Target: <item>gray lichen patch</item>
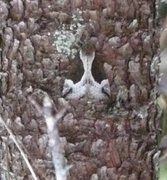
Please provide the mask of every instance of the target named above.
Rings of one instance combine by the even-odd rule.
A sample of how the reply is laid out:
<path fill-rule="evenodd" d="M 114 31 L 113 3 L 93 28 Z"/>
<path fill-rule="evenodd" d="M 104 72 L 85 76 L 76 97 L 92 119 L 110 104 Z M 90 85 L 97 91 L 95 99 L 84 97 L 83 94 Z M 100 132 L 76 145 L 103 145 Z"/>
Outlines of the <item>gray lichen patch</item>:
<path fill-rule="evenodd" d="M 79 33 L 81 29 L 84 28 L 83 23 L 83 19 L 81 14 L 82 12 L 78 10 L 77 10 L 75 14 L 72 15 L 72 19 L 70 24 L 60 24 L 59 28 L 55 31 L 54 36 L 54 42 L 53 44 L 56 48 L 58 52 L 63 54 L 72 58 L 74 58 L 78 50 L 77 43 L 78 39 L 78 31 Z M 75 45 L 76 43 L 76 46 L 73 45 Z"/>

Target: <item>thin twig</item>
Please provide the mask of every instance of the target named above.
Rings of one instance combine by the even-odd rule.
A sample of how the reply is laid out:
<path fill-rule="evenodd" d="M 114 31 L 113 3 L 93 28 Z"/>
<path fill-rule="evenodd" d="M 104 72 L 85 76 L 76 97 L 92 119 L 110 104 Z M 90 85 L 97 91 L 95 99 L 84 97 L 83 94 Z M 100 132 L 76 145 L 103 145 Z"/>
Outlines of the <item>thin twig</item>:
<path fill-rule="evenodd" d="M 13 141 L 19 150 L 28 167 L 31 173 L 34 180 L 38 180 L 38 179 L 29 161 L 25 154 L 21 148 L 12 132 L 8 127 L 5 122 L 0 115 L 0 121 L 4 126 L 10 135 Z"/>

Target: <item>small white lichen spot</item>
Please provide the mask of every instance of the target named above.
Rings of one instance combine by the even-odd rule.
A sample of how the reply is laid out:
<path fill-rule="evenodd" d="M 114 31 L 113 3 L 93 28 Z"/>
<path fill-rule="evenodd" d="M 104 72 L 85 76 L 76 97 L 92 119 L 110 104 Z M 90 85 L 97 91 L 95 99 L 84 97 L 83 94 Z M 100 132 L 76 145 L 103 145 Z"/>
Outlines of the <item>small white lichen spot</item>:
<path fill-rule="evenodd" d="M 154 74 L 159 71 L 160 57 L 158 56 L 154 56 L 152 60 L 151 66 L 150 70 L 151 68 L 151 73 Z"/>

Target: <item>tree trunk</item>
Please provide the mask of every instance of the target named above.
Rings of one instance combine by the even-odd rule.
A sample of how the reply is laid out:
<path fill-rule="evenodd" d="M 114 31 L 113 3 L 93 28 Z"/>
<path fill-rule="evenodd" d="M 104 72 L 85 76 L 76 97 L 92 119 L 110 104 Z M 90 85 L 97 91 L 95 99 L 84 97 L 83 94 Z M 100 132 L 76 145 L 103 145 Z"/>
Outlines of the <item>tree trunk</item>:
<path fill-rule="evenodd" d="M 156 1 L 118 0 L 56 0 L 14 0 L 10 1 L 0 0 L 0 94 L 0 111 L 3 118 L 16 137 L 29 159 L 39 179 L 50 179 L 54 177 L 50 151 L 47 142 L 47 129 L 44 121 L 28 100 L 29 95 L 39 103 L 42 102 L 45 92 L 51 97 L 57 108 L 58 104 L 57 100 L 61 95 L 64 80 L 69 75 L 74 81 L 78 81 L 83 69 L 77 65 L 79 59 L 75 52 L 79 50 L 78 46 L 87 42 L 93 43 L 96 50 L 96 61 L 101 67 L 94 65 L 92 70 L 95 79 L 100 82 L 103 78 L 102 68 L 104 63 L 106 73 L 111 85 L 111 97 L 108 102 L 103 101 L 97 102 L 86 98 L 70 101 L 71 108 L 59 124 L 62 143 L 65 150 L 65 157 L 72 166 L 69 172 L 69 180 L 151 180 L 155 179 L 153 156 L 156 152 L 157 142 L 156 138 L 159 126 L 158 122 L 160 115 L 154 103 L 156 96 L 155 90 L 156 80 L 155 74 L 157 67 L 153 69 L 158 46 L 158 33 L 155 26 L 156 22 Z M 2 126 L 1 127 L 1 175 L 1 179 L 32 179 L 28 169 L 17 148 Z"/>

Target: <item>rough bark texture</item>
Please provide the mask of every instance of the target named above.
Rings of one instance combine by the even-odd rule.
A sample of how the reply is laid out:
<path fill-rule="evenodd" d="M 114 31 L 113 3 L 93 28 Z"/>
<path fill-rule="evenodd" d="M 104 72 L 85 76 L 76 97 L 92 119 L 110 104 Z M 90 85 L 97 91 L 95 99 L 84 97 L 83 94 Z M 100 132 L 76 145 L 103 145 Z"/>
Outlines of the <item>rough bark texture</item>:
<path fill-rule="evenodd" d="M 151 71 L 152 60 L 156 53 L 158 42 L 158 34 L 155 28 L 155 15 L 156 17 L 155 1 L 139 0 L 43 0 L 17 0 L 5 1 L 0 0 L 0 112 L 26 153 L 35 171 L 40 179 L 52 179 L 54 176 L 54 172 L 50 154 L 47 142 L 46 125 L 43 119 L 38 114 L 27 98 L 30 94 L 37 102 L 41 103 L 45 92 L 53 99 L 57 108 L 57 98 L 61 96 L 63 82 L 67 75 L 67 71 L 70 69 L 75 72 L 73 65 L 75 61 L 71 58 L 67 58 L 62 54 L 58 53 L 55 46 L 59 44 L 58 37 L 54 34 L 62 30 L 62 28 L 69 28 L 74 23 L 73 14 L 80 16 L 80 20 L 81 25 L 86 25 L 84 32 L 80 34 L 80 41 L 90 40 L 96 47 L 97 61 L 107 62 L 107 72 L 111 85 L 111 90 L 112 96 L 109 102 L 93 102 L 86 98 L 80 100 L 70 101 L 71 108 L 59 125 L 62 143 L 64 147 L 66 156 L 68 163 L 72 165 L 69 176 L 69 180 L 145 180 L 155 179 L 152 157 L 156 151 L 156 135 L 158 128 L 158 121 L 159 115 L 154 103 L 155 93 L 155 77 Z M 20 154 L 8 135 L 4 127 L 0 127 L 1 143 L 0 149 L 1 167 L 1 179 L 14 179 L 14 177 L 27 180 L 32 178 Z M 97 70 L 94 68 L 95 79 L 102 80 Z M 76 76 L 72 72 L 70 76 Z"/>

